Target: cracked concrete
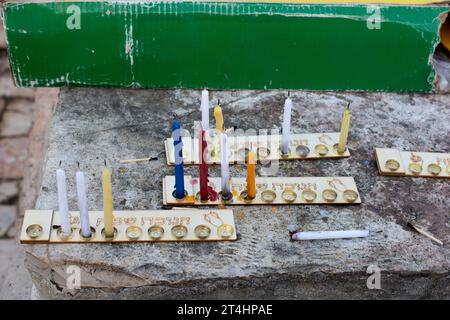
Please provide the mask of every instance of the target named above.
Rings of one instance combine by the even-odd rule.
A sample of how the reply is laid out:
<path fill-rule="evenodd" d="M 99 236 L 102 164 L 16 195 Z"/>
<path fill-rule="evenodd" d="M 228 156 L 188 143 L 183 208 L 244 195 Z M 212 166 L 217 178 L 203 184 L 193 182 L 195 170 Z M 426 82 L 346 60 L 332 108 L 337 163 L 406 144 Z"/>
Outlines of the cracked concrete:
<path fill-rule="evenodd" d="M 384 177 L 378 175 L 373 153 L 375 147 L 395 147 L 419 151 L 449 151 L 450 95 L 434 95 L 366 93 L 295 92 L 291 93 L 293 101 L 292 131 L 300 133 L 338 131 L 343 107 L 349 102 L 353 111 L 349 141 L 351 158 L 338 160 L 280 162 L 278 176 L 349 175 L 354 176 L 364 204 L 349 206 L 233 206 L 240 241 L 224 243 L 187 243 L 59 245 L 26 245 L 26 265 L 41 298 L 307 298 L 450 298 L 450 233 L 450 185 L 448 180 Z M 164 175 L 172 174 L 172 168 L 166 166 L 163 142 L 170 134 L 170 120 L 175 111 L 185 129 L 191 129 L 200 118 L 200 91 L 175 90 L 65 89 L 61 94 L 49 136 L 48 158 L 37 206 L 42 209 L 57 209 L 54 171 L 62 159 L 69 178 L 69 206 L 76 210 L 74 176 L 78 160 L 88 177 L 88 199 L 91 209 L 102 209 L 100 173 L 104 159 L 108 159 L 114 171 L 113 191 L 115 210 L 156 209 L 162 207 L 161 180 Z M 221 99 L 226 127 L 236 126 L 243 129 L 270 129 L 280 126 L 285 92 L 273 91 L 211 91 L 211 101 Z M 294 242 L 289 241 L 287 225 L 294 225 L 302 230 L 319 230 L 369 228 L 370 236 L 364 239 Z M 65 270 L 70 264 L 82 267 L 82 290 L 67 290 Z M 405 224 L 414 219 L 445 242 L 442 247 L 409 229 Z M 381 270 L 381 290 L 369 290 L 366 286 L 368 265 L 377 265 Z M 158 160 L 145 164 L 119 165 L 119 159 L 159 156 Z M 244 167 L 237 165 L 231 167 L 231 175 L 245 176 Z M 220 168 L 214 167 L 210 169 L 210 176 L 219 176 Z M 196 174 L 197 168 L 188 167 L 185 174 Z"/>

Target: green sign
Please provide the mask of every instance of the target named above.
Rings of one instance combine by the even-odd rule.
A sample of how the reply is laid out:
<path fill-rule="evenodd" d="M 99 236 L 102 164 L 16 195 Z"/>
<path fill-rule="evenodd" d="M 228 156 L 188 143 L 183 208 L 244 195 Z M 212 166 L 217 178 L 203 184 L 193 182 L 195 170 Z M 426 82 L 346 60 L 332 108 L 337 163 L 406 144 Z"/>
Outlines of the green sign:
<path fill-rule="evenodd" d="M 198 88 L 237 89 L 298 89 L 331 90 L 410 91 L 426 92 L 431 90 L 434 73 L 429 57 L 439 41 L 438 30 L 440 24 L 439 15 L 449 9 L 445 6 L 350 5 L 325 4 L 194 2 L 97 2 L 8 3 L 4 12 L 6 29 L 13 74 L 18 86 L 102 86 L 148 88 Z"/>

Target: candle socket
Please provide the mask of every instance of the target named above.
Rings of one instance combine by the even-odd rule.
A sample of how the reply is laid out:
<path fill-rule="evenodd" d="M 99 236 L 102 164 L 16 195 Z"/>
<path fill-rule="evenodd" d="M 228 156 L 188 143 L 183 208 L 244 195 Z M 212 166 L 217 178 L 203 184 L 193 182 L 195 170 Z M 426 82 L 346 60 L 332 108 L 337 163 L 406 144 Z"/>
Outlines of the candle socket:
<path fill-rule="evenodd" d="M 285 153 L 281 147 L 280 150 L 280 154 L 282 158 L 286 158 L 290 156 L 288 155 L 290 155 L 289 148 L 288 149 L 287 153 L 286 151 Z"/>
<path fill-rule="evenodd" d="M 117 235 L 118 231 L 114 226 L 114 231 L 112 235 L 107 235 L 104 228 L 102 229 L 101 233 L 103 237 L 106 241 L 110 241 L 114 240 L 114 239 Z"/>
<path fill-rule="evenodd" d="M 337 153 L 339 154 L 343 154 L 347 151 L 347 147 L 345 144 L 343 147 L 339 147 L 339 144 L 336 144 L 333 146 Z"/>
<path fill-rule="evenodd" d="M 30 239 L 35 239 L 42 235 L 43 230 L 43 227 L 39 224 L 30 224 L 26 229 L 26 233 Z"/>
<path fill-rule="evenodd" d="M 90 227 L 90 235 L 89 237 L 85 237 L 83 234 L 81 228 L 79 232 L 79 233 L 82 239 L 88 241 L 92 239 L 93 239 L 94 235 L 95 235 L 96 229 L 94 227 Z"/>
<path fill-rule="evenodd" d="M 230 202 L 232 200 L 233 196 L 234 195 L 230 192 L 226 193 L 227 194 L 220 192 L 220 195 L 223 202 Z"/>
<path fill-rule="evenodd" d="M 69 233 L 65 233 L 62 231 L 62 227 L 59 227 L 57 231 L 57 233 L 58 237 L 62 240 L 68 240 L 72 237 L 73 233 L 73 229 L 71 227 L 71 232 Z"/>
<path fill-rule="evenodd" d="M 210 200 L 209 193 L 208 196 L 206 199 L 204 197 L 202 200 L 201 193 L 199 192 L 197 192 L 196 196 L 197 200 L 198 200 L 203 203 L 207 202 Z"/>
<path fill-rule="evenodd" d="M 240 196 L 243 200 L 247 202 L 251 202 L 252 200 L 256 198 L 256 196 L 254 197 L 250 197 L 247 192 L 248 191 L 242 191 L 240 194 Z"/>
<path fill-rule="evenodd" d="M 176 190 L 174 190 L 172 194 L 172 195 L 175 199 L 180 200 L 184 199 L 188 194 L 186 190 L 184 190 L 184 193 L 182 197 L 177 197 Z"/>

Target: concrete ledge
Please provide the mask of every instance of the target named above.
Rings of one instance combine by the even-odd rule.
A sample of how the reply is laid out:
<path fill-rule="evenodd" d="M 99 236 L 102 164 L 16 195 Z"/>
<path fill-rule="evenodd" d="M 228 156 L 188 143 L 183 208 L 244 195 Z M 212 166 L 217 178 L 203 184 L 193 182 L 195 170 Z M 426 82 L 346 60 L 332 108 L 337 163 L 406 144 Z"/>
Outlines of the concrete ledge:
<path fill-rule="evenodd" d="M 414 178 L 382 177 L 378 175 L 373 154 L 375 147 L 392 147 L 421 151 L 449 151 L 450 95 L 406 95 L 367 93 L 326 93 L 292 92 L 294 107 L 292 128 L 297 132 L 322 132 L 338 130 L 343 105 L 351 101 L 353 113 L 350 141 L 351 158 L 338 160 L 280 162 L 278 176 L 349 175 L 354 176 L 363 200 L 363 205 L 345 206 L 255 206 L 234 208 L 240 240 L 234 243 L 95 245 L 27 245 L 26 264 L 41 298 L 287 298 L 450 298 L 449 256 L 450 183 L 445 180 Z M 173 171 L 165 165 L 163 139 L 170 135 L 170 119 L 175 111 L 187 129 L 200 118 L 199 106 L 200 92 L 187 90 L 151 91 L 96 89 L 71 89 L 62 91 L 50 131 L 48 157 L 37 208 L 57 209 L 54 172 L 60 160 L 64 163 L 69 179 L 70 207 L 76 209 L 74 178 L 77 160 L 88 174 L 89 198 L 91 209 L 102 209 L 100 171 L 105 157 L 113 163 L 114 175 L 113 188 L 115 209 L 156 209 L 162 206 L 161 178 Z M 226 126 L 234 125 L 243 129 L 271 129 L 281 123 L 284 92 L 270 91 L 212 92 L 212 99 L 221 98 Z M 288 224 L 307 230 L 368 228 L 371 233 L 368 239 L 300 242 L 289 242 L 287 228 Z M 413 218 L 445 242 L 443 248 L 407 228 L 405 224 Z M 82 289 L 71 291 L 66 288 L 66 267 L 77 264 L 82 270 Z M 369 290 L 366 286 L 368 265 L 377 265 L 381 270 L 381 290 Z M 117 160 L 150 155 L 160 158 L 147 164 L 120 166 Z M 244 166 L 232 166 L 232 175 L 244 176 Z M 219 176 L 220 167 L 210 169 L 212 176 Z M 194 174 L 199 170 L 191 166 L 185 174 Z"/>

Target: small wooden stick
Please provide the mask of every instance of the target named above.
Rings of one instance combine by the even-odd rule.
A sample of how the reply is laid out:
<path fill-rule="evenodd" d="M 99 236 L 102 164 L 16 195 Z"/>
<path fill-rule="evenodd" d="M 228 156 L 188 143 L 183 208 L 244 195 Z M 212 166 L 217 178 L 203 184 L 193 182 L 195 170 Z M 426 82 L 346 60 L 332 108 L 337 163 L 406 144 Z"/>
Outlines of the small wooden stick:
<path fill-rule="evenodd" d="M 408 224 L 415 230 L 419 233 L 430 239 L 435 242 L 442 246 L 443 244 L 443 242 L 435 237 L 435 236 L 428 232 L 420 228 L 414 224 L 410 222 Z"/>
<path fill-rule="evenodd" d="M 157 157 L 149 157 L 147 158 L 129 159 L 124 160 L 120 160 L 120 162 L 121 164 L 136 163 L 148 162 L 153 160 L 157 160 Z"/>

